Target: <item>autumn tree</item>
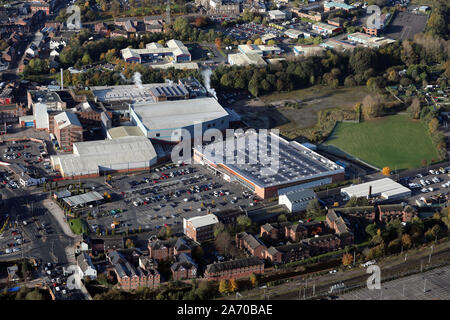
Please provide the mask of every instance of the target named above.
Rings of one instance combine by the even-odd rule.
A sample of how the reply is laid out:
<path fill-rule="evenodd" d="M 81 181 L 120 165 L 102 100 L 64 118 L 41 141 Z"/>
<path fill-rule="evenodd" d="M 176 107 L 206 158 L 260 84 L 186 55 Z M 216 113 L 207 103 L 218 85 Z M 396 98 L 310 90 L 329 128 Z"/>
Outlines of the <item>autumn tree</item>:
<path fill-rule="evenodd" d="M 230 284 L 228 280 L 226 279 L 222 279 L 219 284 L 219 292 L 222 294 L 226 294 L 230 292 Z"/>
<path fill-rule="evenodd" d="M 134 248 L 135 246 L 135 245 L 132 239 L 130 239 L 130 238 L 126 240 L 125 245 L 128 249 Z"/>
<path fill-rule="evenodd" d="M 363 99 L 362 106 L 362 113 L 366 119 L 369 119 L 381 116 L 383 111 L 383 103 L 382 98 L 378 95 L 368 95 Z"/>
<path fill-rule="evenodd" d="M 404 234 L 401 239 L 403 247 L 408 249 L 412 246 L 412 242 L 411 238 L 408 234 Z"/>
<path fill-rule="evenodd" d="M 220 48 L 222 45 L 222 39 L 219 37 L 218 36 L 215 40 L 215 44 L 217 48 Z"/>
<path fill-rule="evenodd" d="M 236 292 L 238 289 L 238 284 L 235 278 L 232 278 L 230 281 L 230 292 Z"/>
<path fill-rule="evenodd" d="M 254 273 L 253 272 L 250 276 L 250 281 L 253 287 L 259 286 L 258 285 L 258 281 L 259 283 L 257 275 Z"/>
<path fill-rule="evenodd" d="M 382 173 L 384 176 L 388 176 L 390 175 L 390 171 L 391 171 L 389 167 L 385 166 L 387 167 L 383 167 L 382 172 Z"/>
<path fill-rule="evenodd" d="M 344 266 L 348 266 L 352 264 L 353 260 L 353 258 L 352 254 L 348 253 L 345 253 L 342 258 L 342 263 Z"/>
<path fill-rule="evenodd" d="M 409 109 L 410 114 L 413 119 L 419 119 L 420 117 L 421 106 L 420 105 L 420 100 L 417 97 L 413 98 L 413 99 Z"/>

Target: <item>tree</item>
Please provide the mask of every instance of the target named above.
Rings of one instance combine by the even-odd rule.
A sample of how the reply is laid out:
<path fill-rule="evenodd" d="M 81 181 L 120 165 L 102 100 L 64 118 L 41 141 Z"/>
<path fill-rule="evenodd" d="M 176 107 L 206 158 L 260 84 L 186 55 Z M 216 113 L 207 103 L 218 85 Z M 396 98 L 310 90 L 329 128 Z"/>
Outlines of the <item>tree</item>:
<path fill-rule="evenodd" d="M 364 197 L 360 197 L 352 196 L 349 200 L 345 205 L 345 207 L 353 207 L 368 206 L 369 204 L 368 200 Z"/>
<path fill-rule="evenodd" d="M 282 215 L 279 215 L 277 219 L 280 223 L 288 221 L 287 220 L 287 218 L 285 214 L 280 214 Z"/>
<path fill-rule="evenodd" d="M 235 278 L 232 278 L 230 281 L 230 292 L 236 292 L 238 289 L 238 284 Z"/>
<path fill-rule="evenodd" d="M 225 226 L 222 222 L 218 222 L 220 223 L 215 224 L 214 229 L 214 237 L 216 240 L 218 236 L 221 232 L 225 231 Z"/>
<path fill-rule="evenodd" d="M 388 252 L 392 254 L 395 253 L 396 253 L 401 250 L 400 249 L 401 243 L 402 243 L 400 239 L 395 239 L 391 241 L 388 246 Z"/>
<path fill-rule="evenodd" d="M 230 253 L 230 249 L 232 248 L 231 237 L 228 232 L 224 230 L 220 233 L 218 235 L 215 241 L 215 244 L 217 249 L 221 254 L 226 255 Z"/>
<path fill-rule="evenodd" d="M 429 121 L 428 126 L 429 132 L 432 137 L 437 131 L 439 126 L 439 122 L 437 118 L 433 118 Z"/>
<path fill-rule="evenodd" d="M 219 37 L 218 36 L 215 40 L 215 45 L 218 49 L 219 48 L 222 46 L 222 39 Z"/>
<path fill-rule="evenodd" d="M 376 224 L 376 223 L 372 223 L 374 224 L 370 224 L 366 226 L 365 231 L 372 239 L 377 233 L 378 227 Z"/>
<path fill-rule="evenodd" d="M 420 104 L 420 100 L 416 97 L 414 97 L 411 104 L 409 109 L 411 117 L 414 119 L 419 119 L 420 115 L 421 108 Z"/>
<path fill-rule="evenodd" d="M 382 173 L 384 176 L 388 176 L 390 175 L 390 171 L 391 171 L 389 167 L 385 166 L 387 167 L 383 167 L 382 172 Z"/>
<path fill-rule="evenodd" d="M 378 95 L 368 95 L 363 99 L 362 108 L 362 112 L 365 118 L 370 119 L 372 118 L 381 116 L 383 111 L 383 103 L 381 97 Z"/>
<path fill-rule="evenodd" d="M 226 279 L 222 279 L 219 284 L 219 292 L 222 294 L 226 294 L 230 292 L 230 284 L 228 280 Z"/>
<path fill-rule="evenodd" d="M 306 214 L 308 218 L 315 218 L 323 215 L 324 214 L 324 210 L 319 202 L 317 198 L 315 198 L 308 203 L 306 210 Z"/>
<path fill-rule="evenodd" d="M 250 218 L 249 217 L 245 215 L 242 215 L 237 218 L 237 223 L 241 230 L 245 231 L 246 230 L 250 227 L 252 222 Z"/>
<path fill-rule="evenodd" d="M 258 285 L 258 281 L 259 283 L 257 275 L 254 273 L 253 272 L 250 276 L 250 281 L 253 287 L 259 286 Z"/>
<path fill-rule="evenodd" d="M 364 73 L 367 70 L 371 68 L 375 67 L 377 57 L 374 51 L 370 49 L 366 48 L 355 48 L 352 53 L 350 57 L 349 64 L 356 74 L 360 73 Z"/>
<path fill-rule="evenodd" d="M 351 265 L 353 261 L 353 255 L 349 253 L 345 253 L 342 258 L 342 264 L 345 266 Z"/>
<path fill-rule="evenodd" d="M 132 239 L 130 239 L 130 238 L 126 240 L 125 245 L 128 249 L 134 248 L 135 246 L 135 245 Z"/>
<path fill-rule="evenodd" d="M 412 246 L 412 242 L 411 238 L 408 234 L 404 234 L 401 239 L 402 243 L 403 246 L 408 249 Z"/>

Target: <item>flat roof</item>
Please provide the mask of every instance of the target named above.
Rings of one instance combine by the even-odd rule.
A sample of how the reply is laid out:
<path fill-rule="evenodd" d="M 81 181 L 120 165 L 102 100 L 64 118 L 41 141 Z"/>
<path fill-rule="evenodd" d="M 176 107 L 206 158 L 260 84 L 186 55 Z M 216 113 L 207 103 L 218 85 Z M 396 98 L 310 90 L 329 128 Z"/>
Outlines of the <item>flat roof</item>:
<path fill-rule="evenodd" d="M 111 139 L 115 139 L 124 137 L 135 136 L 144 136 L 144 133 L 136 126 L 118 126 L 120 127 L 115 127 L 108 130 L 108 133 L 111 138 Z"/>
<path fill-rule="evenodd" d="M 128 85 L 106 86 L 94 86 L 90 88 L 99 101 L 104 102 L 114 101 L 129 100 L 137 103 L 140 102 L 155 102 L 155 97 L 164 96 L 170 97 L 188 95 L 189 93 L 185 86 L 174 83 L 153 83 L 149 84 L 144 84 L 140 87 L 134 84 Z"/>
<path fill-rule="evenodd" d="M 73 126 L 75 126 L 82 127 L 82 126 L 76 114 L 69 112 L 65 111 L 56 115 L 54 118 L 60 130 L 61 129 L 62 129 L 72 125 Z"/>
<path fill-rule="evenodd" d="M 172 128 L 181 128 L 190 126 L 199 123 L 210 121 L 224 117 L 228 117 L 229 115 L 216 99 L 209 97 L 201 97 L 201 98 L 182 100 L 166 101 L 155 103 L 146 103 L 134 104 L 130 106 L 148 130 L 158 130 Z"/>
<path fill-rule="evenodd" d="M 74 154 L 61 155 L 57 156 L 50 156 L 54 167 L 59 165 L 66 176 L 86 174 L 89 173 L 93 174 L 98 173 L 101 167 L 108 167 L 121 164 L 148 163 L 156 162 L 157 154 L 152 144 L 148 138 L 141 136 L 131 136 L 108 140 L 102 140 L 74 143 Z"/>
<path fill-rule="evenodd" d="M 205 159 L 213 163 L 221 165 L 230 169 L 258 186 L 263 188 L 281 185 L 298 181 L 307 180 L 328 176 L 344 172 L 344 168 L 295 141 L 290 142 L 272 133 L 266 136 L 267 148 L 268 152 L 259 154 L 254 150 L 258 150 L 258 135 L 254 132 L 233 137 L 233 141 L 227 140 L 226 143 L 214 143 L 208 146 L 208 150 L 212 150 L 211 154 L 203 154 L 203 150 L 196 149 L 196 151 L 202 153 Z M 278 154 L 278 165 L 271 169 L 272 159 L 266 155 L 273 152 Z M 234 145 L 233 153 L 230 152 L 231 161 L 227 162 L 227 145 Z M 273 147 L 274 143 L 279 145 L 277 149 Z M 238 165 L 238 159 L 242 164 Z"/>
<path fill-rule="evenodd" d="M 217 223 L 219 222 L 217 217 L 213 214 L 209 214 L 202 216 L 198 216 L 187 219 L 185 220 L 193 225 L 193 227 L 198 228 L 206 226 Z"/>
<path fill-rule="evenodd" d="M 63 199 L 68 205 L 72 206 L 83 205 L 91 202 L 103 200 L 104 198 L 101 194 L 95 191 L 94 191 L 82 194 L 64 198 Z"/>
<path fill-rule="evenodd" d="M 382 179 L 376 180 L 344 188 L 341 189 L 341 193 L 348 195 L 350 197 L 354 196 L 359 197 L 367 197 L 369 193 L 369 187 L 372 186 L 372 196 L 382 196 L 387 197 L 411 192 L 411 190 L 389 178 L 384 178 Z"/>

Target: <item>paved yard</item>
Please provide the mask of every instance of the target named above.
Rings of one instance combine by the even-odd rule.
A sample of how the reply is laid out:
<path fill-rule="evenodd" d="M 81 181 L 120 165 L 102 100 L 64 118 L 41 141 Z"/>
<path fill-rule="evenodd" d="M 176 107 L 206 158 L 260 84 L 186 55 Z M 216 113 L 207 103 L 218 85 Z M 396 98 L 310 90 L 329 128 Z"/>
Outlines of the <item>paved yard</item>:
<path fill-rule="evenodd" d="M 381 290 L 370 290 L 366 288 L 350 292 L 340 296 L 337 300 L 422 300 L 450 300 L 450 267 L 446 266 L 438 269 L 404 278 L 381 284 Z"/>

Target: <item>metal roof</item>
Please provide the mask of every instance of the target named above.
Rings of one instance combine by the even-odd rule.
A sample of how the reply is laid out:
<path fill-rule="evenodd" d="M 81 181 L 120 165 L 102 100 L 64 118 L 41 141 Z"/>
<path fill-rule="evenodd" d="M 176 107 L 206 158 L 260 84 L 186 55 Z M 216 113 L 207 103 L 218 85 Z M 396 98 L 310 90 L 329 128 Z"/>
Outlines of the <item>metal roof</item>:
<path fill-rule="evenodd" d="M 192 223 L 193 227 L 198 228 L 210 225 L 215 224 L 219 222 L 217 217 L 213 214 L 209 214 L 202 216 L 198 216 L 187 219 L 186 218 L 186 222 Z"/>
<path fill-rule="evenodd" d="M 130 106 L 139 118 L 139 120 L 148 130 L 157 130 L 175 128 L 182 128 L 192 126 L 197 123 L 201 123 L 211 121 L 229 116 L 225 109 L 220 105 L 216 99 L 208 97 L 200 98 L 184 100 L 167 101 L 156 103 L 146 103 L 134 104 Z"/>
<path fill-rule="evenodd" d="M 265 137 L 254 132 L 245 134 L 234 137 L 234 141 L 227 140 L 226 143 L 213 143 L 203 150 L 195 149 L 199 152 L 202 153 L 205 159 L 213 163 L 221 165 L 230 169 L 258 186 L 263 187 L 275 186 L 298 181 L 307 180 L 343 173 L 345 169 L 315 152 L 294 141 L 289 142 L 282 138 L 276 135 L 271 133 Z M 267 152 L 258 152 L 263 145 L 257 139 L 265 140 L 267 144 Z M 233 145 L 233 150 L 227 147 Z"/>
<path fill-rule="evenodd" d="M 354 196 L 357 197 L 367 197 L 369 194 L 369 187 L 372 187 L 372 196 L 376 197 L 379 196 L 389 197 L 390 196 L 400 195 L 411 192 L 411 190 L 389 178 L 385 178 L 377 180 L 368 182 L 344 188 L 341 189 L 341 193 L 348 195 L 350 197 Z"/>
<path fill-rule="evenodd" d="M 99 201 L 104 199 L 102 195 L 95 191 L 91 191 L 93 192 L 90 192 L 74 196 L 64 198 L 63 200 L 69 205 L 71 206 L 75 206 L 82 205 L 96 201 Z"/>

